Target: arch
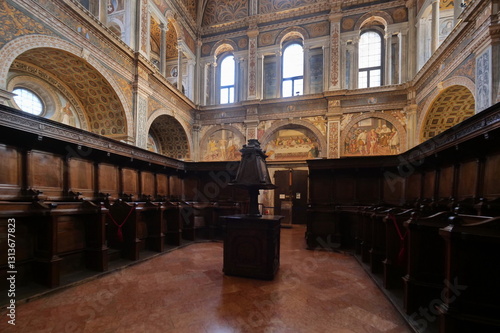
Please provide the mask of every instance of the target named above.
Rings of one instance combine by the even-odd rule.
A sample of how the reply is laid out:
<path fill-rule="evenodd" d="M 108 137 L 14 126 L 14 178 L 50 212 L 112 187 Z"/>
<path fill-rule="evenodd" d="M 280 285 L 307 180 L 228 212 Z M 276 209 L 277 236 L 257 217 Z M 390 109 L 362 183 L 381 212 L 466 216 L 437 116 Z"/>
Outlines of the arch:
<path fill-rule="evenodd" d="M 340 136 L 341 156 L 346 155 L 345 148 L 345 143 L 347 136 L 355 124 L 356 126 L 360 121 L 371 118 L 380 118 L 385 120 L 392 124 L 396 129 L 399 136 L 400 144 L 400 152 L 405 151 L 407 146 L 407 133 L 404 127 L 397 118 L 385 112 L 368 112 L 356 116 L 352 118 L 342 131 Z"/>
<path fill-rule="evenodd" d="M 276 121 L 268 128 L 260 140 L 262 148 L 266 146 L 272 138 L 272 137 L 278 130 L 283 129 L 288 129 L 296 127 L 300 127 L 305 128 L 311 131 L 315 136 L 318 142 L 320 154 L 319 157 L 327 157 L 327 146 L 326 137 L 321 133 L 319 129 L 310 122 L 304 120 L 298 119 L 287 119 L 283 120 Z"/>
<path fill-rule="evenodd" d="M 166 156 L 178 159 L 187 160 L 192 159 L 193 143 L 190 133 L 191 133 L 190 127 L 183 121 L 177 119 L 175 111 L 163 109 L 155 110 L 149 118 L 145 127 L 148 129 L 148 133 L 152 131 L 155 133 L 155 138 L 158 140 L 162 150 L 161 153 Z M 165 148 L 166 141 L 171 139 L 179 141 L 185 138 L 187 145 L 185 152 L 181 146 L 178 150 L 173 149 L 169 150 Z M 181 158 L 178 154 L 184 152 L 184 157 L 183 155 Z M 160 128 L 156 128 L 155 121 L 157 125 Z M 175 132 L 179 136 L 173 135 Z M 167 122 L 163 122 L 164 119 Z M 167 117 L 169 118 L 162 118 Z"/>
<path fill-rule="evenodd" d="M 210 53 L 211 56 L 217 57 L 221 54 L 227 52 L 233 52 L 238 49 L 236 44 L 234 41 L 227 39 L 223 39 L 214 44 Z"/>
<path fill-rule="evenodd" d="M 8 74 L 13 62 L 22 54 L 28 51 L 36 49 L 47 48 L 63 51 L 77 58 L 90 66 L 97 71 L 110 86 L 117 97 L 121 106 L 126 125 L 124 134 L 130 137 L 134 137 L 134 128 L 132 111 L 127 99 L 124 94 L 119 83 L 115 80 L 111 72 L 92 56 L 88 50 L 83 50 L 70 43 L 59 38 L 41 35 L 22 36 L 7 43 L 0 51 L 0 58 L 4 60 L 0 64 L 0 89 L 6 90 Z"/>
<path fill-rule="evenodd" d="M 428 96 L 421 109 L 422 111 L 419 116 L 417 120 L 417 132 L 419 133 L 421 132 L 420 128 L 422 124 L 431 105 L 437 97 L 442 91 L 452 86 L 457 85 L 463 86 L 467 88 L 473 95 L 475 100 L 475 83 L 470 79 L 463 76 L 459 76 L 450 78 L 442 82 L 437 85 L 438 88 L 433 90 Z M 417 103 L 421 103 L 422 99 L 417 99 Z"/>
<path fill-rule="evenodd" d="M 432 101 L 426 112 L 422 112 L 419 118 L 419 131 L 420 135 L 419 140 L 423 142 L 470 117 L 475 114 L 475 98 L 471 91 L 466 87 L 462 85 L 452 85 L 443 89 L 433 98 L 428 100 Z"/>
<path fill-rule="evenodd" d="M 222 159 L 207 159 L 208 151 L 210 147 L 210 138 L 215 134 L 220 131 L 224 131 L 224 130 L 232 132 L 235 136 L 236 141 L 234 144 L 228 143 L 226 148 L 236 149 L 237 153 L 245 142 L 245 137 L 237 127 L 223 124 L 219 126 L 214 126 L 207 131 L 203 136 L 200 141 L 200 160 L 208 160 L 212 161 L 217 160 L 239 160 L 239 154 L 236 159 L 235 153 L 230 154 L 229 158 L 223 158 L 226 156 L 221 156 Z M 216 150 L 220 152 L 220 148 Z"/>
<path fill-rule="evenodd" d="M 373 11 L 375 12 L 370 12 L 363 15 L 357 20 L 354 26 L 354 31 L 358 31 L 362 29 L 364 25 L 365 25 L 374 21 L 379 21 L 386 27 L 389 25 L 394 23 L 393 20 L 392 16 L 387 13 L 388 12 L 380 11 Z"/>
<path fill-rule="evenodd" d="M 178 38 L 183 40 L 185 39 L 184 32 L 184 31 L 181 26 L 178 22 L 177 19 L 177 15 L 171 10 L 167 10 L 164 14 L 167 19 L 168 23 L 170 23 L 174 28 L 176 32 Z"/>
<path fill-rule="evenodd" d="M 287 28 L 280 32 L 276 38 L 275 43 L 279 41 L 280 47 L 281 49 L 283 44 L 283 43 L 293 38 L 297 38 L 302 40 L 309 39 L 309 34 L 307 30 L 301 27 L 297 26 L 294 26 Z"/>

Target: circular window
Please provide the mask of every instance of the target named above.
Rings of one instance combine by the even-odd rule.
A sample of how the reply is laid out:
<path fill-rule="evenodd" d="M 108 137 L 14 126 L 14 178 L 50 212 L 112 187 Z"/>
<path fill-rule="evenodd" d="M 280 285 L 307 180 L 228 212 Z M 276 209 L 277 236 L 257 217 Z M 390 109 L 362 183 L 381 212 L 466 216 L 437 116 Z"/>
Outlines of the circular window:
<path fill-rule="evenodd" d="M 42 115 L 44 109 L 42 101 L 39 96 L 30 90 L 23 88 L 17 88 L 12 91 L 17 96 L 14 96 L 14 100 L 19 108 L 23 111 L 36 115 Z"/>

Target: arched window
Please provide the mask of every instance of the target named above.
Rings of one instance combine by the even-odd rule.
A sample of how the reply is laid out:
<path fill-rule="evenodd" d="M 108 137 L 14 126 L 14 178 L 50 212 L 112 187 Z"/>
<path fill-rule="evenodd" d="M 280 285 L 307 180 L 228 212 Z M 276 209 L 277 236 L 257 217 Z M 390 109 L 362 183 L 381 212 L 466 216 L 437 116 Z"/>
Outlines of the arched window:
<path fill-rule="evenodd" d="M 44 112 L 44 106 L 42 101 L 40 97 L 32 91 L 28 89 L 24 88 L 16 88 L 12 91 L 15 95 L 14 100 L 18 107 L 23 111 L 36 115 L 42 115 Z"/>
<path fill-rule="evenodd" d="M 377 31 L 369 30 L 364 32 L 360 35 L 359 46 L 359 61 L 358 88 L 376 87 L 382 85 L 382 47 L 383 49 L 382 41 L 382 37 Z"/>
<path fill-rule="evenodd" d="M 235 99 L 235 61 L 233 55 L 228 55 L 223 58 L 220 64 L 220 104 L 234 103 Z"/>
<path fill-rule="evenodd" d="M 304 70 L 303 47 L 300 43 L 292 43 L 285 48 L 283 53 L 282 90 L 282 97 L 287 97 L 299 95 L 303 95 L 303 74 Z"/>

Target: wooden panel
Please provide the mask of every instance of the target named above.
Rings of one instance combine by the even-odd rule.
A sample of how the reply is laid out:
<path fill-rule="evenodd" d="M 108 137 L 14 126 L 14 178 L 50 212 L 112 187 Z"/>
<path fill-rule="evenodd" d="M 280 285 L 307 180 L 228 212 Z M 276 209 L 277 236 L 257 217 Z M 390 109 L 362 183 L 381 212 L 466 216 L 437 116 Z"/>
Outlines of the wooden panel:
<path fill-rule="evenodd" d="M 58 155 L 40 151 L 32 150 L 27 153 L 27 185 L 28 189 L 32 189 L 42 191 L 44 197 L 49 200 L 58 200 L 64 197 L 63 189 L 64 171 L 64 166 L 62 157 Z"/>
<path fill-rule="evenodd" d="M 58 222 L 57 230 L 58 230 L 57 252 L 61 253 L 78 250 L 83 250 L 85 247 L 85 227 L 84 223 L 82 219 L 75 216 L 61 216 L 57 218 Z"/>
<path fill-rule="evenodd" d="M 356 193 L 356 180 L 353 174 L 346 174 L 338 173 L 340 174 L 335 174 L 334 179 L 334 203 L 343 204 L 351 204 L 356 201 L 355 195 Z M 328 193 L 329 191 L 328 189 L 323 193 Z"/>
<path fill-rule="evenodd" d="M 156 174 L 156 190 L 157 196 L 161 197 L 164 196 L 168 196 L 169 194 L 169 180 L 167 175 L 165 174 Z"/>
<path fill-rule="evenodd" d="M 399 205 L 403 204 L 404 196 L 403 197 L 404 183 L 405 182 L 404 178 L 397 174 L 393 173 L 385 172 L 383 178 L 383 202 L 394 205 Z"/>
<path fill-rule="evenodd" d="M 487 156 L 485 163 L 484 184 L 484 197 L 490 200 L 500 198 L 500 181 L 497 180 L 500 174 L 500 153 L 498 153 Z"/>
<path fill-rule="evenodd" d="M 454 167 L 455 166 L 451 165 L 446 167 L 441 168 L 440 172 L 439 181 L 438 198 L 449 198 L 453 196 L 453 187 L 454 171 Z"/>
<path fill-rule="evenodd" d="M 142 196 L 149 196 L 154 197 L 155 193 L 155 175 L 152 173 L 144 171 L 140 173 L 141 185 L 141 191 L 140 191 Z"/>
<path fill-rule="evenodd" d="M 111 198 L 117 198 L 119 193 L 119 177 L 118 166 L 100 163 L 97 168 L 98 178 L 98 193 L 109 194 Z"/>
<path fill-rule="evenodd" d="M 315 203 L 328 202 L 332 201 L 332 188 L 333 190 L 332 181 L 333 172 L 321 172 L 315 171 L 309 174 L 309 189 L 310 201 Z"/>
<path fill-rule="evenodd" d="M 461 163 L 459 171 L 458 183 L 457 194 L 457 198 L 459 201 L 468 198 L 475 197 L 478 169 L 478 165 L 476 160 L 473 160 Z"/>
<path fill-rule="evenodd" d="M 181 199 L 182 197 L 182 179 L 176 175 L 173 175 L 169 177 L 169 179 L 170 197 L 173 199 Z"/>
<path fill-rule="evenodd" d="M 357 198 L 361 204 L 375 204 L 381 200 L 380 193 L 380 182 L 379 175 L 364 175 L 362 176 L 358 175 L 356 182 L 357 187 L 356 194 Z"/>
<path fill-rule="evenodd" d="M 422 175 L 419 173 L 412 173 L 406 180 L 405 193 L 406 201 L 409 202 L 413 201 L 420 198 L 421 196 L 421 185 Z"/>
<path fill-rule="evenodd" d="M 16 148 L 2 144 L 0 144 L 0 159 L 2 162 L 2 166 L 0 169 L 0 200 L 6 200 L 18 198 L 21 194 L 22 182 L 22 156 Z"/>
<path fill-rule="evenodd" d="M 423 198 L 429 199 L 434 198 L 435 192 L 435 171 L 429 171 L 424 174 L 423 193 Z"/>
<path fill-rule="evenodd" d="M 124 195 L 128 196 L 133 195 L 132 200 L 137 200 L 139 197 L 139 178 L 137 170 L 133 169 L 125 168 L 121 168 L 121 191 Z"/>
<path fill-rule="evenodd" d="M 68 162 L 68 190 L 74 192 L 81 192 L 83 197 L 86 199 L 92 199 L 95 195 L 95 171 L 93 162 L 87 160 L 72 158 Z"/>

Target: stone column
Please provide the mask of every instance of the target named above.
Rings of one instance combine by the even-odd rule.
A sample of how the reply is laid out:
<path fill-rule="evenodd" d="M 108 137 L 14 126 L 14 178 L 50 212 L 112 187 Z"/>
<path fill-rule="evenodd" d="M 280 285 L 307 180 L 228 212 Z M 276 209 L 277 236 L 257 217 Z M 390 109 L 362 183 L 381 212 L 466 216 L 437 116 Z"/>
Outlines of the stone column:
<path fill-rule="evenodd" d="M 416 48 L 418 41 L 416 38 L 416 11 L 415 7 L 416 1 L 414 0 L 409 0 L 405 3 L 408 9 L 408 25 L 409 27 L 407 37 L 405 42 L 406 46 L 403 50 L 406 52 L 401 56 L 405 57 L 402 63 L 406 64 L 403 76 L 404 82 L 411 80 L 414 76 L 416 72 L 416 59 L 417 55 Z M 403 66 L 401 67 L 402 71 L 403 71 Z"/>
<path fill-rule="evenodd" d="M 210 64 L 210 82 L 209 87 L 210 105 L 213 105 L 217 103 L 216 96 L 218 96 L 218 94 L 216 94 L 217 88 L 218 88 L 216 83 L 217 81 L 217 64 L 215 61 Z"/>
<path fill-rule="evenodd" d="M 178 70 L 177 84 L 177 88 L 181 93 L 182 91 L 182 83 L 183 73 L 182 69 L 183 59 L 183 52 L 182 47 L 183 49 L 183 44 L 182 40 L 179 39 L 178 42 L 178 60 L 177 64 Z"/>
<path fill-rule="evenodd" d="M 406 115 L 407 129 L 407 145 L 406 149 L 410 149 L 416 146 L 419 142 L 419 131 L 417 127 L 417 104 L 412 103 L 404 107 L 403 111 Z M 406 147 L 401 147 L 402 151 Z M 413 100 L 412 98 L 409 100 Z"/>
<path fill-rule="evenodd" d="M 187 64 L 187 97 L 191 99 L 192 100 L 194 100 L 194 77 L 196 61 L 193 59 L 188 59 Z"/>
<path fill-rule="evenodd" d="M 279 98 L 281 97 L 282 83 L 282 56 L 281 47 L 280 50 L 276 52 L 276 93 L 275 98 Z"/>
<path fill-rule="evenodd" d="M 258 73 L 257 98 L 259 99 L 263 99 L 264 97 L 264 60 L 265 56 L 263 55 L 259 55 L 258 60 Z"/>
<path fill-rule="evenodd" d="M 257 99 L 257 37 L 259 34 L 258 28 L 255 24 L 251 24 L 251 28 L 247 31 L 247 35 L 249 39 L 248 60 L 248 87 L 247 100 Z"/>
<path fill-rule="evenodd" d="M 432 4 L 432 12 L 431 33 L 431 54 L 434 53 L 439 46 L 439 0 L 435 0 Z"/>
<path fill-rule="evenodd" d="M 384 75 L 383 80 L 380 85 L 391 85 L 392 83 L 392 33 L 387 31 L 384 37 L 385 41 L 385 71 Z"/>
<path fill-rule="evenodd" d="M 209 105 L 210 103 L 210 92 L 211 94 L 210 88 L 211 68 L 211 64 L 212 63 L 208 62 L 204 64 L 203 71 L 203 86 L 202 90 L 201 103 L 204 105 Z"/>
<path fill-rule="evenodd" d="M 329 52 L 327 52 L 327 46 L 323 45 L 322 47 L 323 57 L 323 87 L 322 91 L 324 91 L 328 89 L 329 85 L 329 75 L 327 74 L 329 70 Z"/>
<path fill-rule="evenodd" d="M 234 102 L 238 102 L 240 97 L 240 60 L 238 57 L 234 56 L 233 56 L 235 68 L 234 89 Z"/>
<path fill-rule="evenodd" d="M 340 70 L 340 23 L 342 17 L 342 13 L 334 13 L 333 10 L 329 16 L 330 26 L 330 67 L 329 90 L 337 90 L 341 88 L 340 79 L 341 75 Z"/>
<path fill-rule="evenodd" d="M 352 67 L 351 65 L 352 70 L 351 77 L 352 79 L 351 88 L 358 88 L 358 81 L 359 73 L 358 75 L 359 69 L 359 37 L 354 37 L 352 43 L 353 50 L 352 57 Z"/>
<path fill-rule="evenodd" d="M 166 52 L 167 48 L 166 41 L 166 34 L 168 30 L 168 27 L 163 23 L 161 23 L 160 26 L 161 33 L 160 48 L 160 72 L 161 72 L 163 76 L 167 76 L 166 69 Z"/>
<path fill-rule="evenodd" d="M 310 57 L 309 55 L 310 51 L 310 47 L 305 45 L 304 45 L 303 51 L 304 49 L 304 62 L 303 83 L 303 94 L 309 94 L 310 92 Z"/>

